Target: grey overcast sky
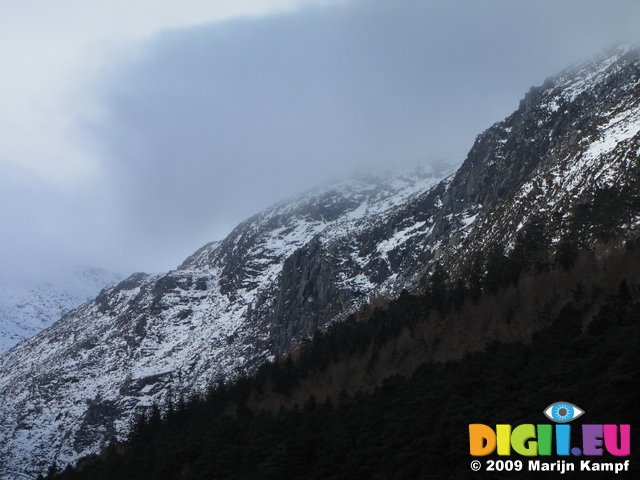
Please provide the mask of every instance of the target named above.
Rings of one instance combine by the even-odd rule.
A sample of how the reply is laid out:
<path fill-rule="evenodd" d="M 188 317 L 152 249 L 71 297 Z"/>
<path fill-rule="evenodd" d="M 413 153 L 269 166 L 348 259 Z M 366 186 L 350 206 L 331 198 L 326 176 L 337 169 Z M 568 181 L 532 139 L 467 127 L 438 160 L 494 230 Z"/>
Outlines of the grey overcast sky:
<path fill-rule="evenodd" d="M 546 77 L 613 44 L 640 39 L 640 2 L 615 0 L 330 1 L 258 0 L 207 1 L 203 0 L 97 0 L 90 2 L 79 0 L 0 0 L 0 276 L 32 275 L 60 264 L 99 266 L 124 273 L 171 269 L 202 244 L 223 237 L 236 223 L 272 203 L 331 179 L 372 169 L 440 162 L 461 163 L 477 134 L 511 112 L 526 91 Z"/>

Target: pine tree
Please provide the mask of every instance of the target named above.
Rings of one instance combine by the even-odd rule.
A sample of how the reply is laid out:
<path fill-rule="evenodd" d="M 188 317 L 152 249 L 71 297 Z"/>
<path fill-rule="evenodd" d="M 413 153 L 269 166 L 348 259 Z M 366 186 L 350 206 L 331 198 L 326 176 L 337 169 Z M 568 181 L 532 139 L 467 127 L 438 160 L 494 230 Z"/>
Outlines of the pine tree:
<path fill-rule="evenodd" d="M 447 301 L 447 283 L 449 280 L 449 276 L 443 266 L 438 262 L 435 263 L 432 274 L 430 278 L 429 293 L 434 306 L 441 311 L 445 308 Z"/>
<path fill-rule="evenodd" d="M 484 281 L 484 285 L 487 293 L 494 294 L 498 289 L 507 285 L 513 280 L 510 275 L 509 268 L 509 260 L 505 253 L 504 247 L 501 244 L 493 243 L 488 250 L 486 266 L 486 275 Z"/>

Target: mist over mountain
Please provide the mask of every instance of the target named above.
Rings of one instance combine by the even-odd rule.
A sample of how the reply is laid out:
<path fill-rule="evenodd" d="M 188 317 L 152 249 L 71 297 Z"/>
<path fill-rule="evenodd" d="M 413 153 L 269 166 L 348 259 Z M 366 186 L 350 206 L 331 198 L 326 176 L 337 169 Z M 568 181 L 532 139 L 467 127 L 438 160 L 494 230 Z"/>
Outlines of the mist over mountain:
<path fill-rule="evenodd" d="M 157 2 L 141 0 L 132 5 L 104 0 L 64 0 L 66 8 L 58 8 L 46 0 L 7 3 L 0 20 L 0 60 L 4 72 L 0 98 L 0 205 L 0 276 L 11 275 L 52 262 L 61 265 L 92 265 L 118 272 L 159 272 L 175 268 L 189 253 L 210 241 L 223 239 L 240 221 L 271 204 L 333 178 L 379 166 L 396 168 L 445 160 L 459 167 L 478 132 L 510 114 L 529 85 L 541 83 L 546 76 L 609 45 L 640 36 L 640 4 L 634 0 L 546 0 L 442 0 L 392 2 L 377 0 L 241 0 L 210 3 L 199 0 Z"/>

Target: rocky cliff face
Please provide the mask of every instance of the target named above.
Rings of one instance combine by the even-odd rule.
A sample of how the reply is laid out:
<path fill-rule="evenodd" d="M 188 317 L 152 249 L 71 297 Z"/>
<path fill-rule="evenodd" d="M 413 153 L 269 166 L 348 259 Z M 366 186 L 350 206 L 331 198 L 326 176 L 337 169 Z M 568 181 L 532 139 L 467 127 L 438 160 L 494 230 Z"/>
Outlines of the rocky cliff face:
<path fill-rule="evenodd" d="M 589 63 L 565 71 L 528 93 L 514 114 L 481 134 L 459 171 L 440 182 L 430 174 L 416 173 L 395 179 L 358 181 L 320 190 L 273 207 L 239 225 L 225 240 L 206 245 L 171 273 L 153 276 L 137 274 L 72 312 L 50 328 L 0 358 L 0 472 L 12 479 L 20 468 L 34 474 L 53 461 L 63 465 L 100 448 L 112 437 L 122 437 L 135 410 L 180 392 L 200 391 L 216 378 L 235 376 L 290 348 L 316 330 L 340 318 L 374 295 L 395 295 L 403 288 L 412 288 L 437 259 L 455 274 L 473 253 L 494 241 L 509 246 L 534 214 L 544 214 L 558 236 L 572 205 L 588 201 L 596 190 L 607 186 L 636 185 L 640 139 L 640 61 L 638 49 L 621 48 Z M 627 228 L 635 228 L 637 218 L 629 218 Z"/>
<path fill-rule="evenodd" d="M 534 215 L 543 216 L 555 241 L 565 232 L 572 208 L 579 204 L 593 202 L 598 193 L 608 189 L 621 190 L 627 187 L 636 189 L 640 171 L 638 157 L 640 150 L 640 49 L 622 46 L 591 62 L 571 68 L 545 81 L 543 85 L 530 90 L 512 115 L 479 135 L 465 162 L 456 173 L 443 197 L 445 207 L 439 215 L 456 215 L 473 205 L 480 213 L 470 234 L 458 245 L 453 244 L 443 251 L 443 256 L 453 270 L 465 262 L 470 255 L 494 242 L 512 246 L 517 233 Z M 628 218 L 624 228 L 634 228 L 638 219 Z"/>

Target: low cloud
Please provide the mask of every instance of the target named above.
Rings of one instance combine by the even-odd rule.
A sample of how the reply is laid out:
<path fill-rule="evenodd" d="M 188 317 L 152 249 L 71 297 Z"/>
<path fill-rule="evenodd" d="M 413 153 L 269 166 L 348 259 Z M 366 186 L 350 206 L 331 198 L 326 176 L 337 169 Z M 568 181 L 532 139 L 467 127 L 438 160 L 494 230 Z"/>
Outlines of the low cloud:
<path fill-rule="evenodd" d="M 68 263 L 88 263 L 126 272 L 172 268 L 203 243 L 223 236 L 239 221 L 271 203 L 336 177 L 383 168 L 438 162 L 460 163 L 479 132 L 511 113 L 526 90 L 562 68 L 616 42 L 639 35 L 638 17 L 640 6 L 630 2 L 551 1 L 478 1 L 375 2 L 338 2 L 294 11 L 283 1 L 284 14 L 238 19 L 173 30 L 114 48 L 98 74 L 81 82 L 82 109 L 74 108 L 73 97 L 65 97 L 72 113 L 65 141 L 49 156 L 46 170 L 14 166 L 4 172 L 9 150 L 0 150 L 2 201 L 2 255 L 8 258 L 54 258 Z M 83 152 L 92 158 L 84 163 Z"/>

